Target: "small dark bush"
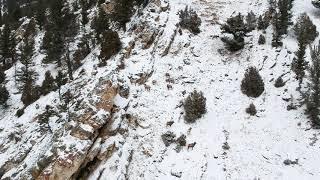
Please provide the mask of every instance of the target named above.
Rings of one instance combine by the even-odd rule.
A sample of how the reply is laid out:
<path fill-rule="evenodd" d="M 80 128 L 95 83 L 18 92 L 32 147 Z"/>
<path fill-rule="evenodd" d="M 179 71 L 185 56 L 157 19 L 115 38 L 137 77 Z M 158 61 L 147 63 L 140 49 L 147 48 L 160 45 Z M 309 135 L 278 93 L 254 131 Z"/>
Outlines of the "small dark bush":
<path fill-rule="evenodd" d="M 17 117 L 21 117 L 24 113 L 24 109 L 19 109 L 16 113 L 16 115 Z"/>
<path fill-rule="evenodd" d="M 38 118 L 40 124 L 47 124 L 49 121 L 50 117 L 51 117 L 57 113 L 54 111 L 52 106 L 48 105 L 45 107 L 45 112 L 39 115 Z"/>
<path fill-rule="evenodd" d="M 277 79 L 275 82 L 274 86 L 277 88 L 279 88 L 285 86 L 285 84 L 286 84 L 281 76 L 278 78 Z"/>
<path fill-rule="evenodd" d="M 230 144 L 229 146 L 228 142 L 224 142 L 222 146 L 222 149 L 228 151 L 226 150 L 230 150 Z"/>
<path fill-rule="evenodd" d="M 246 113 L 250 114 L 251 116 L 255 116 L 257 113 L 257 111 L 255 106 L 252 102 L 247 109 L 246 107 Z"/>
<path fill-rule="evenodd" d="M 318 0 L 312 0 L 312 3 L 314 7 L 319 8 L 320 8 L 320 1 Z"/>
<path fill-rule="evenodd" d="M 184 135 L 182 135 L 178 138 L 177 139 L 176 141 L 179 146 L 186 146 L 186 135 L 182 134 Z"/>
<path fill-rule="evenodd" d="M 175 138 L 176 136 L 173 132 L 169 131 L 167 131 L 167 132 L 161 135 L 161 137 L 166 147 L 171 146 L 169 145 L 175 142 Z"/>
<path fill-rule="evenodd" d="M 187 29 L 192 33 L 194 34 L 198 34 L 200 33 L 200 29 L 199 28 L 201 24 L 201 20 L 198 16 L 196 12 L 190 8 L 186 7 L 185 10 L 180 10 L 179 12 L 180 22 L 179 24 L 182 28 Z"/>
<path fill-rule="evenodd" d="M 249 67 L 246 72 L 245 75 L 244 79 L 242 80 L 241 87 L 241 91 L 249 97 L 253 97 L 256 98 L 260 96 L 264 91 L 264 83 L 258 71 L 255 67 Z"/>
<path fill-rule="evenodd" d="M 202 117 L 202 115 L 206 113 L 206 98 L 204 97 L 202 92 L 197 92 L 196 90 L 190 94 L 186 99 L 184 103 L 185 115 L 184 119 L 185 117 L 186 122 L 192 123 L 196 121 L 198 119 Z"/>
<path fill-rule="evenodd" d="M 266 42 L 265 36 L 261 34 L 259 37 L 258 42 L 259 45 L 265 44 Z"/>

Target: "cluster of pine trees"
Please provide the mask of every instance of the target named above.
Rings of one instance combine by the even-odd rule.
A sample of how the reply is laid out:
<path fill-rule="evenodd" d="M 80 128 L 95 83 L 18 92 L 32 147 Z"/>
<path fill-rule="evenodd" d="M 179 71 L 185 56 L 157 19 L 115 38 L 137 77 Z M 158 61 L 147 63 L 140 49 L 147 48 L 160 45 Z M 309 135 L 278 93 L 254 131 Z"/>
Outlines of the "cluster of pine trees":
<path fill-rule="evenodd" d="M 73 72 L 82 66 L 82 62 L 95 46 L 101 46 L 101 52 L 99 57 L 101 66 L 107 65 L 107 60 L 120 51 L 121 47 L 121 41 L 117 31 L 126 29 L 126 24 L 134 13 L 135 8 L 146 2 L 145 0 L 120 0 L 108 2 L 113 3 L 114 7 L 113 11 L 107 13 L 103 7 L 104 0 L 76 0 L 72 5 L 66 0 L 33 0 L 32 2 L 28 0 L 4 0 L 0 2 L 0 26 L 2 26 L 0 33 L 0 104 L 5 105 L 10 95 L 6 87 L 6 82 L 11 79 L 6 78 L 6 71 L 11 68 L 15 68 L 15 79 L 16 85 L 22 95 L 21 100 L 26 107 L 35 101 L 42 95 L 46 95 L 52 91 L 60 89 L 60 87 L 68 82 L 73 80 Z M 36 66 L 46 65 L 44 64 L 55 64 L 57 74 L 54 78 L 50 71 L 46 71 L 44 81 L 38 86 L 36 82 L 39 75 L 36 70 Z M 45 57 L 40 65 L 34 63 L 35 51 L 35 38 L 40 32 L 44 34 L 41 44 L 41 53 L 45 53 Z M 88 16 L 95 6 L 99 8 L 92 20 Z M 23 27 L 24 31 L 22 35 L 16 35 L 16 29 Z M 70 47 L 76 42 L 76 50 Z M 94 31 L 86 32 L 89 26 Z M 110 27 L 111 22 L 117 26 Z M 90 21 L 92 23 L 87 26 Z"/>
<path fill-rule="evenodd" d="M 272 47 L 280 47 L 283 45 L 282 40 L 288 33 L 290 26 L 294 25 L 292 29 L 297 40 L 298 47 L 291 65 L 292 71 L 296 74 L 296 78 L 299 82 L 299 86 L 298 90 L 303 94 L 303 103 L 306 104 L 306 113 L 314 125 L 320 128 L 320 45 L 320 41 L 318 46 L 310 47 L 311 57 L 311 62 L 309 65 L 306 59 L 306 50 L 319 34 L 316 27 L 306 13 L 301 14 L 298 18 L 295 24 L 292 21 L 292 14 L 293 0 L 269 0 L 269 9 L 262 15 L 260 15 L 257 19 L 253 12 L 248 13 L 246 17 L 240 14 L 229 18 L 226 23 L 221 26 L 222 32 L 230 34 L 234 37 L 222 37 L 221 39 L 225 44 L 227 49 L 233 52 L 240 50 L 244 47 L 245 43 L 244 38 L 246 34 L 257 28 L 257 30 L 262 30 L 265 34 L 265 30 L 272 24 L 273 30 Z M 250 97 L 258 97 L 264 90 L 263 81 L 257 70 L 252 67 L 250 67 L 246 73 L 241 85 L 242 92 Z M 261 33 L 258 43 L 260 44 L 264 44 L 266 40 L 265 38 Z M 313 0 L 312 2 L 315 7 L 320 8 L 320 0 Z M 301 91 L 303 81 L 307 76 L 308 78 L 305 89 Z"/>

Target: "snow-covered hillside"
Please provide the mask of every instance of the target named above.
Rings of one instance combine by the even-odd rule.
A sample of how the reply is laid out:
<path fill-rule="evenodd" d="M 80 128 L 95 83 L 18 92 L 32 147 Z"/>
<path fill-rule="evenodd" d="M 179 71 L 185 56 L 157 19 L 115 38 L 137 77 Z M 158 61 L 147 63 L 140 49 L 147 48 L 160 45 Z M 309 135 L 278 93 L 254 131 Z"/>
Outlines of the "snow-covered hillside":
<path fill-rule="evenodd" d="M 302 106 L 294 110 L 286 109 L 290 105 L 299 103 L 301 97 L 295 76 L 291 69 L 291 63 L 298 46 L 291 27 L 282 48 L 271 48 L 272 25 L 266 31 L 266 44 L 258 46 L 258 39 L 262 31 L 255 30 L 247 35 L 245 49 L 232 53 L 226 51 L 222 40 L 221 25 L 231 16 L 239 13 L 246 14 L 251 11 L 258 15 L 263 14 L 268 8 L 268 0 L 150 0 L 149 5 L 133 16 L 127 31 L 120 34 L 124 47 L 119 54 L 110 59 L 105 67 L 97 67 L 99 46 L 87 56 L 82 67 L 74 74 L 75 80 L 63 86 L 62 94 L 70 90 L 74 98 L 70 104 L 70 112 L 61 112 L 60 118 L 50 118 L 48 123 L 39 123 L 39 115 L 45 111 L 46 105 L 52 105 L 59 113 L 59 92 L 54 92 L 42 97 L 25 109 L 25 114 L 18 118 L 14 114 L 22 106 L 19 93 L 10 97 L 7 109 L 0 109 L 0 179 L 87 179 L 94 180 L 133 179 L 182 179 L 186 180 L 215 179 L 245 180 L 250 179 L 295 179 L 316 180 L 320 179 L 320 143 L 318 139 L 320 131 L 312 128 Z M 194 90 L 202 91 L 207 99 L 207 113 L 193 124 L 184 122 L 183 100 Z M 250 65 L 258 68 L 265 84 L 265 92 L 259 98 L 250 98 L 243 94 L 240 87 L 245 71 Z M 199 35 L 194 35 L 185 29 L 179 34 L 179 17 L 178 12 L 187 6 L 192 7 L 198 14 L 202 21 Z M 320 10 L 312 6 L 310 0 L 294 0 L 293 21 L 303 12 L 307 13 L 320 31 Z M 196 143 L 193 148 L 184 147 L 179 150 L 175 144 L 166 147 L 160 136 L 170 130 L 178 137 L 182 134 L 186 135 L 187 144 Z M 245 111 L 250 103 L 255 103 L 258 112 L 256 116 L 250 116 Z M 39 52 L 34 57 L 40 68 L 49 69 L 53 67 L 40 65 L 43 55 Z M 284 87 L 275 88 L 275 80 L 282 75 L 286 83 Z M 17 91 L 13 80 L 6 84 L 12 94 Z M 14 67 L 6 71 L 7 77 L 13 77 Z M 36 42 L 44 35 L 39 31 Z M 173 125 L 167 126 L 169 121 L 173 121 Z M 310 60 L 308 50 L 306 60 Z"/>

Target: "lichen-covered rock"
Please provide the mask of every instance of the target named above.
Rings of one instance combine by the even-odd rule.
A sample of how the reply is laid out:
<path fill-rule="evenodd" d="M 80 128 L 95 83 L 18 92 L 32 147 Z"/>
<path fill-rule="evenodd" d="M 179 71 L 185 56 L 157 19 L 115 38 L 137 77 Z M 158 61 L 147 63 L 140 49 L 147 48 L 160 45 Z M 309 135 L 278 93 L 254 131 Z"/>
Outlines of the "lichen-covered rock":
<path fill-rule="evenodd" d="M 78 138 L 82 140 L 87 140 L 91 139 L 94 133 L 94 131 L 93 127 L 89 126 L 90 125 L 80 124 L 71 131 L 71 135 Z"/>

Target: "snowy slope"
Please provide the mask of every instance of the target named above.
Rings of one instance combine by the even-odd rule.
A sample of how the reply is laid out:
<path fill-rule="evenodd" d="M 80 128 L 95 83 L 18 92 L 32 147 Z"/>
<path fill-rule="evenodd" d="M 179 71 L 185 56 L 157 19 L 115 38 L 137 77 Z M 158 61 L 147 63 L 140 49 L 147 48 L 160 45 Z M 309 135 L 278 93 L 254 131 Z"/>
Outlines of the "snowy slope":
<path fill-rule="evenodd" d="M 246 14 L 252 10 L 256 14 L 261 15 L 267 8 L 268 4 L 267 0 L 157 0 L 151 2 L 143 11 L 143 15 L 135 15 L 129 25 L 129 31 L 121 34 L 124 47 L 129 47 L 134 40 L 135 44 L 130 55 L 125 57 L 127 49 L 122 50 L 120 54 L 108 61 L 108 66 L 103 68 L 97 67 L 98 46 L 85 60 L 82 68 L 86 70 L 85 74 L 80 73 L 81 69 L 75 73 L 76 80 L 65 85 L 61 91 L 71 90 L 77 97 L 76 101 L 82 99 L 84 108 L 79 111 L 71 108 L 76 114 L 76 118 L 68 122 L 64 112 L 61 118 L 51 118 L 49 122 L 50 131 L 36 121 L 36 117 L 45 110 L 45 105 L 59 106 L 58 92 L 52 92 L 27 108 L 22 118 L 15 118 L 15 112 L 23 105 L 18 101 L 20 95 L 12 96 L 9 102 L 10 108 L 0 115 L 0 175 L 4 167 L 11 170 L 4 172 L 3 179 L 31 179 L 34 167 L 39 167 L 39 160 L 49 156 L 49 164 L 57 159 L 65 158 L 72 154 L 88 160 L 91 167 L 82 162 L 78 172 L 87 171 L 89 175 L 83 176 L 91 180 L 128 179 L 218 179 L 235 179 L 239 180 L 256 179 L 297 179 L 316 180 L 320 179 L 319 157 L 320 145 L 316 138 L 320 135 L 319 130 L 310 129 L 310 124 L 303 113 L 305 106 L 300 107 L 296 110 L 287 111 L 287 106 L 291 103 L 284 100 L 293 97 L 293 103 L 298 103 L 301 97 L 297 90 L 298 84 L 290 68 L 297 46 L 296 41 L 291 30 L 285 40 L 282 48 L 276 49 L 271 47 L 272 27 L 268 28 L 266 34 L 267 43 L 263 46 L 257 43 L 261 31 L 253 31 L 246 39 L 247 44 L 243 50 L 234 54 L 224 53 L 224 45 L 217 36 L 221 36 L 220 24 L 225 22 L 227 18 L 239 12 Z M 193 89 L 202 90 L 207 100 L 207 112 L 205 116 L 192 125 L 184 122 L 181 103 Z M 111 114 L 94 106 L 101 98 L 98 92 L 104 88 L 106 80 L 111 80 L 113 84 L 130 87 L 130 94 L 128 98 L 115 95 L 114 104 L 119 110 Z M 240 84 L 245 71 L 249 66 L 257 66 L 265 83 L 265 92 L 257 99 L 249 98 L 240 91 Z M 182 30 L 182 35 L 176 32 L 179 19 L 177 12 L 187 6 L 192 7 L 202 19 L 201 33 L 195 36 L 186 30 Z M 160 136 L 167 131 L 173 131 L 178 137 L 182 134 L 187 135 L 187 144 L 197 142 L 193 149 L 184 148 L 178 153 L 174 144 L 166 148 Z M 294 20 L 301 12 L 306 12 L 320 29 L 319 11 L 312 6 L 310 0 L 294 0 Z M 94 117 L 104 116 L 96 121 L 102 123 L 103 130 L 93 128 L 91 124 L 79 120 L 90 109 L 94 111 Z M 83 140 L 73 137 L 70 132 L 79 126 L 93 134 L 95 138 Z M 250 116 L 244 111 L 253 101 L 258 111 L 257 116 Z M 144 35 L 157 34 L 150 48 L 145 48 Z M 275 80 L 282 74 L 287 84 L 281 88 L 274 87 Z M 142 84 L 136 82 L 143 74 L 151 76 Z M 293 161 L 298 159 L 298 164 L 286 166 L 283 162 L 288 159 Z M 140 31 L 131 29 L 142 24 L 145 28 Z M 14 82 L 9 82 L 7 86 L 14 92 Z M 35 58 L 40 63 L 43 55 L 38 53 Z M 167 121 L 175 121 L 171 128 L 166 125 Z M 125 65 L 125 69 L 117 69 L 122 61 Z M 106 128 L 108 132 L 118 130 L 111 135 L 103 133 Z M 13 69 L 6 72 L 9 77 L 13 76 Z M 169 45 L 169 54 L 163 54 Z M 230 149 L 222 148 L 226 144 L 230 145 Z M 50 164 L 42 173 L 49 169 Z M 41 39 L 41 32 L 37 37 Z M 46 177 L 40 175 L 38 179 Z M 75 180 L 80 176 L 73 176 Z M 174 42 L 170 43 L 173 36 Z M 42 67 L 48 69 L 53 67 Z"/>
<path fill-rule="evenodd" d="M 293 96 L 295 104 L 300 97 L 296 89 L 298 84 L 290 70 L 290 65 L 297 46 L 295 40 L 290 35 L 286 38 L 284 47 L 280 49 L 271 48 L 271 26 L 267 32 L 267 45 L 257 46 L 257 40 L 261 32 L 254 31 L 246 42 L 252 42 L 252 49 L 249 44 L 240 52 L 235 54 L 219 55 L 218 50 L 224 48 L 219 38 L 213 37 L 220 34 L 220 26 L 212 21 L 214 15 L 218 16 L 220 23 L 224 22 L 230 15 L 240 12 L 245 14 L 252 10 L 257 14 L 262 14 L 267 7 L 267 1 L 226 0 L 214 1 L 181 1 L 170 1 L 170 11 L 160 13 L 160 22 L 167 21 L 163 28 L 164 33 L 159 37 L 160 41 L 156 48 L 156 53 L 153 59 L 144 51 L 138 53 L 127 61 L 127 67 L 123 73 L 127 76 L 133 73 L 155 71 L 147 83 L 152 89 L 146 92 L 142 86 L 132 86 L 132 93 L 137 94 L 137 98 L 132 99 L 131 104 L 137 104 L 127 111 L 133 114 L 148 128 L 137 127 L 131 130 L 122 147 L 112 158 L 101 165 L 92 176 L 93 180 L 100 174 L 101 179 L 114 179 L 126 177 L 130 179 L 179 179 L 171 174 L 182 174 L 181 179 L 309 179 L 320 179 L 320 171 L 317 164 L 320 160 L 318 142 L 313 142 L 320 133 L 314 130 L 305 130 L 309 128 L 308 120 L 303 114 L 303 107 L 293 111 L 286 111 L 290 102 L 286 102 L 282 99 Z M 177 35 L 168 56 L 162 57 L 163 46 L 172 35 L 176 24 L 179 20 L 176 12 L 187 5 L 199 12 L 202 20 L 201 32 L 197 37 L 184 30 L 182 36 Z M 203 91 L 207 100 L 208 113 L 195 124 L 186 124 L 181 114 L 184 110 L 179 107 L 180 102 L 194 89 Z M 241 93 L 239 86 L 247 66 L 255 66 L 259 68 L 266 85 L 266 90 L 262 96 L 256 99 L 251 99 Z M 182 133 L 187 135 L 187 143 L 198 142 L 193 150 L 183 149 L 179 154 L 175 150 L 175 145 L 166 148 L 159 136 L 169 130 L 173 132 L 179 137 Z M 316 11 L 309 1 L 296 0 L 293 14 L 298 15 L 303 12 L 307 12 L 313 19 L 315 24 L 319 24 Z M 258 107 L 258 117 L 251 117 L 245 113 L 245 109 L 252 102 Z M 274 88 L 274 80 L 283 74 L 287 74 L 283 77 L 287 83 L 285 87 L 279 88 Z M 167 90 L 166 72 L 174 79 L 173 90 Z M 298 159 L 299 165 L 285 166 L 283 162 L 287 159 L 293 160 Z M 225 150 L 221 147 L 227 141 L 231 150 Z M 167 121 L 174 121 L 173 127 L 166 127 Z M 126 161 L 130 156 L 132 152 L 132 159 L 130 163 Z M 184 96 L 183 91 L 188 92 Z M 193 129 L 188 133 L 189 128 Z"/>

